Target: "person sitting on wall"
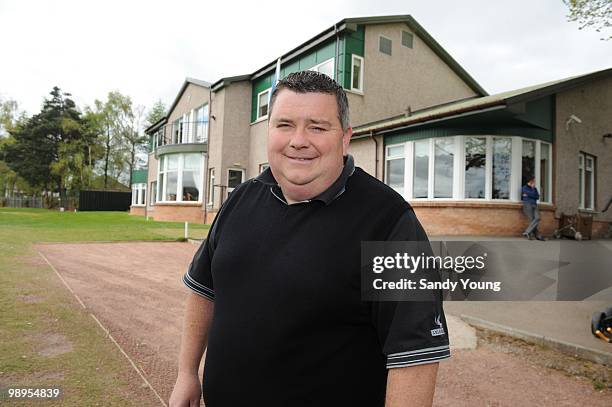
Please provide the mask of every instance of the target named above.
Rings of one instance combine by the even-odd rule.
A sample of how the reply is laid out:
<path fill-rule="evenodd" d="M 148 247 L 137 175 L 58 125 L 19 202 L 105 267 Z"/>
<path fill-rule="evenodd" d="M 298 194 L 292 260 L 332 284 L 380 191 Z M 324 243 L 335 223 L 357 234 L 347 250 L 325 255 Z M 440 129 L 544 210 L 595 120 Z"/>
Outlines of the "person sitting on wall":
<path fill-rule="evenodd" d="M 538 232 L 538 225 L 540 221 L 540 216 L 537 202 L 539 199 L 539 193 L 535 185 L 535 177 L 530 177 L 526 185 L 522 186 L 522 193 L 523 211 L 529 220 L 529 224 L 522 235 L 531 240 L 535 239 L 544 241 L 545 239 Z"/>

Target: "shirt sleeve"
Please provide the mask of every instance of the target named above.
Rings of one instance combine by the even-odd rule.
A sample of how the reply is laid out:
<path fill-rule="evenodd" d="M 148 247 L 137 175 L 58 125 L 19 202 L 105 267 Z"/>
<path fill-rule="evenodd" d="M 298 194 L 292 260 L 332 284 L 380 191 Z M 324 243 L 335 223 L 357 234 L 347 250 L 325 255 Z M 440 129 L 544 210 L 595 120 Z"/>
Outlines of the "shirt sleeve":
<path fill-rule="evenodd" d="M 442 291 L 435 295 L 433 301 L 381 301 L 372 303 L 372 320 L 379 337 L 383 352 L 387 358 L 387 368 L 405 367 L 437 362 L 450 357 L 450 352 L 447 326 L 442 305 Z M 387 241 L 420 241 L 429 253 L 433 254 L 426 234 L 411 207 L 399 219 L 389 236 Z"/>
<path fill-rule="evenodd" d="M 183 283 L 190 289 L 197 294 L 214 302 L 215 293 L 211 269 L 212 260 L 215 250 L 218 225 L 217 219 L 222 215 L 220 211 L 215 218 L 206 239 L 201 245 L 195 254 L 192 261 L 182 279 Z"/>

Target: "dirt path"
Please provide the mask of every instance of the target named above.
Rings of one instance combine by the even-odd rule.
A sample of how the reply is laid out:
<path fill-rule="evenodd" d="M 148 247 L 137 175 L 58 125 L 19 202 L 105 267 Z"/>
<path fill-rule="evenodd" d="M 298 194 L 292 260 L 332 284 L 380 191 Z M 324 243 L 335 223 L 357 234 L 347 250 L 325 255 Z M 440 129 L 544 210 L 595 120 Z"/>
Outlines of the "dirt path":
<path fill-rule="evenodd" d="M 153 386 L 166 401 L 169 396 L 176 376 L 176 362 L 179 348 L 183 306 L 187 293 L 180 280 L 198 247 L 187 243 L 139 243 L 124 243 L 48 244 L 36 246 L 38 250 L 45 255 L 90 310 L 111 332 L 118 342 L 144 373 Z M 611 390 L 596 391 L 589 380 L 567 375 L 539 364 L 529 363 L 528 359 L 504 352 L 491 345 L 481 344 L 476 350 L 455 351 L 451 360 L 441 363 L 435 405 L 440 406 L 530 406 L 549 404 L 563 406 L 587 405 L 592 406 L 610 406 Z"/>

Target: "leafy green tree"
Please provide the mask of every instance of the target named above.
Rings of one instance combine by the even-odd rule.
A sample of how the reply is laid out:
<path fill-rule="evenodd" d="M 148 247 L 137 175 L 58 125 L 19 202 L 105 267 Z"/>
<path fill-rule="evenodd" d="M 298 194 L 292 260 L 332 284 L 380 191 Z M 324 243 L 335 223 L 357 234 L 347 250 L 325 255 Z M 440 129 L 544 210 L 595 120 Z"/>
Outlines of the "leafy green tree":
<path fill-rule="evenodd" d="M 596 32 L 601 32 L 612 27 L 612 1 L 608 0 L 562 0 L 568 6 L 570 14 L 567 16 L 569 21 L 576 21 L 580 24 L 579 29 L 583 29 L 587 27 L 594 27 Z M 609 35 L 600 38 L 603 40 L 608 40 L 612 39 L 612 34 Z"/>
<path fill-rule="evenodd" d="M 145 123 L 145 127 L 149 127 L 165 117 L 166 113 L 166 107 L 164 103 L 159 99 L 149 110 L 147 114 Z"/>
<path fill-rule="evenodd" d="M 63 158 L 62 151 L 66 150 L 65 144 L 69 144 L 82 140 L 83 126 L 81 115 L 69 93 L 64 93 L 57 86 L 50 92 L 51 98 L 45 99 L 41 112 L 31 117 L 18 122 L 9 132 L 15 141 L 4 146 L 4 158 L 9 167 L 34 187 L 47 190 L 52 187 L 57 187 L 63 201 L 66 196 L 66 174 L 58 169 L 62 166 L 58 164 Z M 84 149 L 81 154 L 88 155 Z"/>

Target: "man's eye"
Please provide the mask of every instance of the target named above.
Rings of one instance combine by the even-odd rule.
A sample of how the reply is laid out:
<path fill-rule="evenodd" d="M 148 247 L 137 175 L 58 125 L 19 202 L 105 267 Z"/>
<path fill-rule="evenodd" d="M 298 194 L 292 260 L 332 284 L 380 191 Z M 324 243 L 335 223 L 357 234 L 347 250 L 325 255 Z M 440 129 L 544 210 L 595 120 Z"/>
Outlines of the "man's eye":
<path fill-rule="evenodd" d="M 326 129 L 319 127 L 313 127 L 312 129 L 315 131 L 319 132 L 323 131 L 327 130 Z"/>

